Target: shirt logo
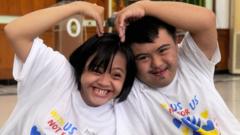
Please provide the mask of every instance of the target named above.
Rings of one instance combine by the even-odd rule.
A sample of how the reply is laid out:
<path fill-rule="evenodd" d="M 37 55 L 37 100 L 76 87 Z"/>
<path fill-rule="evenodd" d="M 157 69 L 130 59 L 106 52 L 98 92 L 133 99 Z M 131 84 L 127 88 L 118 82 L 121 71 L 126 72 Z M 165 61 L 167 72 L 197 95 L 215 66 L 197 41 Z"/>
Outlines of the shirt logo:
<path fill-rule="evenodd" d="M 41 135 L 41 134 L 38 130 L 37 126 L 34 125 L 31 130 L 30 135 Z"/>
<path fill-rule="evenodd" d="M 59 113 L 58 113 L 55 109 L 51 111 L 50 114 L 52 119 L 48 120 L 48 122 L 47 122 L 49 127 L 57 134 L 64 135 L 72 135 L 78 130 L 77 127 L 75 127 L 72 123 L 68 122 L 67 122 L 62 118 L 64 117 L 61 117 Z"/>
<path fill-rule="evenodd" d="M 165 109 L 170 114 L 174 117 L 172 121 L 175 126 L 184 134 L 182 135 L 191 135 L 189 134 L 196 135 L 218 135 L 220 134 L 218 130 L 216 129 L 214 121 L 210 120 L 208 114 L 208 110 L 201 112 L 199 117 L 191 115 L 191 111 L 193 111 L 198 107 L 199 103 L 200 100 L 196 97 L 198 96 L 194 96 L 190 101 L 188 104 L 188 108 L 184 108 L 182 104 L 180 102 L 174 103 L 173 103 L 169 105 L 166 103 L 161 104 L 161 107 Z"/>

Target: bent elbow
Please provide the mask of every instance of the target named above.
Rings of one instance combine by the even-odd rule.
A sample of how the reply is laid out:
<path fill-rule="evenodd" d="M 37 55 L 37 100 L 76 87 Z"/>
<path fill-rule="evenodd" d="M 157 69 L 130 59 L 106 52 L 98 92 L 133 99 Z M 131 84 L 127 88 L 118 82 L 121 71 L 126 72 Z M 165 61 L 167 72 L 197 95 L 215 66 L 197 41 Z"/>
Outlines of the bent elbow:
<path fill-rule="evenodd" d="M 15 28 L 13 28 L 11 23 L 10 23 L 6 25 L 5 24 L 3 31 L 4 29 L 4 32 L 6 36 L 10 41 L 14 40 L 14 36 L 15 37 L 14 35 L 16 35 L 16 33 L 14 29 Z"/>
<path fill-rule="evenodd" d="M 216 25 L 216 16 L 214 12 L 210 11 L 209 16 L 209 18 L 211 22 L 211 24 Z"/>
<path fill-rule="evenodd" d="M 215 13 L 209 10 L 208 9 L 208 13 L 206 15 L 206 20 L 207 20 L 205 25 L 207 29 L 212 28 L 216 28 L 216 17 Z"/>
<path fill-rule="evenodd" d="M 10 31 L 9 24 L 8 24 L 4 26 L 4 29 L 3 29 L 6 36 L 9 37 L 10 34 L 11 36 L 10 32 L 11 33 Z"/>

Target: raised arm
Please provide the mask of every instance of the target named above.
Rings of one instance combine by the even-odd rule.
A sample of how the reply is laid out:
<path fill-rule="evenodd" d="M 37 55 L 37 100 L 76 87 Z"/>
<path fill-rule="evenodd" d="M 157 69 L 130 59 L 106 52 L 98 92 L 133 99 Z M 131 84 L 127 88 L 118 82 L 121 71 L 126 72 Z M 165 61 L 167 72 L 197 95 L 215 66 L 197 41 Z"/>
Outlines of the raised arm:
<path fill-rule="evenodd" d="M 54 7 L 52 7 L 36 11 L 25 15 L 17 19 L 10 23 L 5 26 L 4 30 L 7 36 L 11 42 L 14 50 L 17 56 L 24 62 L 25 62 L 31 48 L 33 40 L 42 33 L 60 21 L 66 18 L 75 14 L 79 14 L 90 17 L 96 20 L 97 24 L 97 31 L 98 35 L 102 35 L 100 34 L 103 33 L 103 14 L 104 10 L 103 7 L 98 6 L 95 4 L 88 3 L 88 2 L 79 1 L 77 2 L 73 2 L 65 5 Z"/>
<path fill-rule="evenodd" d="M 120 36 L 122 40 L 124 40 L 125 28 L 127 24 L 127 20 L 131 18 L 138 18 L 147 15 L 153 16 L 158 18 L 178 28 L 186 30 L 190 32 L 194 40 L 202 51 L 203 51 L 210 60 L 216 48 L 217 44 L 217 36 L 215 16 L 213 12 L 205 8 L 184 3 L 180 2 L 175 2 L 153 1 L 139 1 L 129 6 L 122 10 L 117 14 L 117 18 L 115 24 Z"/>

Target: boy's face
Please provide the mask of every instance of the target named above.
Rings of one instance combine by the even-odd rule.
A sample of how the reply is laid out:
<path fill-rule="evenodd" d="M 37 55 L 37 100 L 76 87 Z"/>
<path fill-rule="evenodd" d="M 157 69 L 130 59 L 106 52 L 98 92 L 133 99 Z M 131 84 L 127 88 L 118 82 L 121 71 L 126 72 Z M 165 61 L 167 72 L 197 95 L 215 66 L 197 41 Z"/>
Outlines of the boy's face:
<path fill-rule="evenodd" d="M 156 39 L 155 38 L 153 43 L 135 43 L 132 45 L 132 49 L 136 59 L 137 68 L 138 70 L 137 75 L 138 79 L 139 79 L 149 86 L 153 88 L 163 87 L 166 86 L 171 83 L 171 82 L 175 76 L 178 63 L 177 61 L 178 57 L 177 53 L 178 49 L 177 46 L 172 38 L 167 32 L 165 29 L 160 29 L 159 32 L 158 36 Z"/>
<path fill-rule="evenodd" d="M 120 93 L 123 87 L 124 81 L 126 77 L 126 59 L 124 55 L 119 52 L 114 56 L 112 64 L 109 64 L 105 73 L 104 70 L 94 71 L 90 71 L 88 68 L 90 61 L 88 60 L 87 64 L 86 64 L 80 80 L 81 86 L 81 93 L 82 97 L 86 104 L 90 106 L 98 106 L 102 105 L 106 103 L 112 99 L 117 97 Z"/>

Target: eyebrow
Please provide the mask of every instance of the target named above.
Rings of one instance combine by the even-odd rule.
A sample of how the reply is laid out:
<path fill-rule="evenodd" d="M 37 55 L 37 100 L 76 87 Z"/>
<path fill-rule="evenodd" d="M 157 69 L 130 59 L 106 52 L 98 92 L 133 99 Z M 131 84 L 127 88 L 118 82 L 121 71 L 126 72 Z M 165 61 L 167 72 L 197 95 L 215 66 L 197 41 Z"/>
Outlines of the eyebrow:
<path fill-rule="evenodd" d="M 158 49 L 157 47 L 157 51 L 158 51 L 163 48 L 172 46 L 169 44 L 162 44 Z"/>
<path fill-rule="evenodd" d="M 142 55 L 148 55 L 148 53 L 138 53 L 140 54 L 136 54 L 135 57 L 134 55 L 135 59 L 141 56 Z"/>

